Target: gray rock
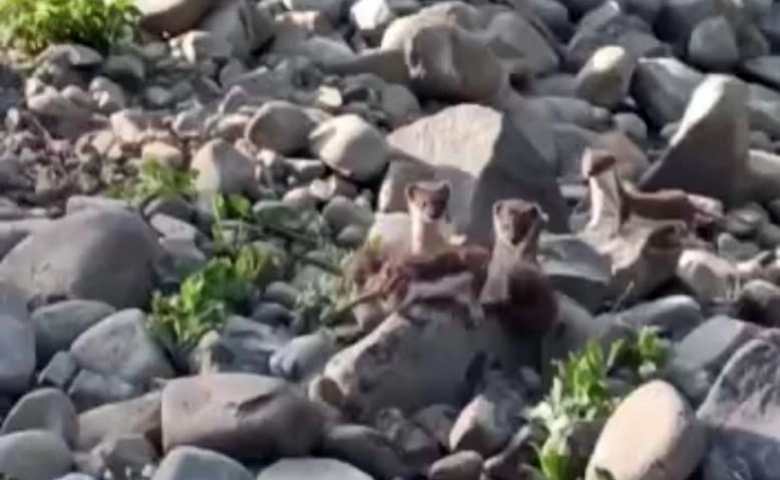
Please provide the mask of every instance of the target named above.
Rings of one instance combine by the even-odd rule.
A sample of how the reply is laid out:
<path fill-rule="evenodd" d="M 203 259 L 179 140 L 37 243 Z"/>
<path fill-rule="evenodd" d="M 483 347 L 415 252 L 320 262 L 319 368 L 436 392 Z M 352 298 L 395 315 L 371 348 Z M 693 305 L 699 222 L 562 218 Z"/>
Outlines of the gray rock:
<path fill-rule="evenodd" d="M 102 69 L 105 76 L 114 80 L 121 84 L 129 86 L 138 86 L 143 83 L 146 75 L 146 67 L 142 58 L 132 54 L 119 54 L 109 56 L 103 64 Z"/>
<path fill-rule="evenodd" d="M 193 28 L 200 19 L 214 6 L 219 3 L 214 0 L 135 0 L 135 6 L 141 10 L 141 25 L 146 29 L 159 34 L 167 33 L 174 36 Z"/>
<path fill-rule="evenodd" d="M 68 350 L 75 339 L 89 328 L 116 311 L 113 307 L 103 302 L 84 300 L 69 300 L 42 307 L 34 311 L 30 319 L 35 329 L 36 356 L 38 365 L 45 365 L 59 351 Z"/>
<path fill-rule="evenodd" d="M 707 77 L 695 91 L 687 108 L 680 127 L 672 140 L 669 148 L 662 159 L 651 167 L 640 182 L 642 188 L 653 191 L 663 188 L 679 188 L 689 192 L 716 198 L 727 204 L 737 198 L 745 170 L 748 148 L 748 122 L 746 108 L 746 90 L 742 81 L 719 75 L 713 75 Z M 697 175 L 703 168 L 713 175 Z"/>
<path fill-rule="evenodd" d="M 338 347 L 333 336 L 324 330 L 297 337 L 293 339 L 283 347 L 274 353 L 269 362 L 270 372 L 274 375 L 293 381 L 306 380 L 322 369 L 330 357 L 338 351 Z"/>
<path fill-rule="evenodd" d="M 90 452 L 90 465 L 95 471 L 97 477 L 110 475 L 114 478 L 122 478 L 143 476 L 144 470 L 153 465 L 157 464 L 157 454 L 153 445 L 144 437 L 137 435 L 132 435 L 107 439 Z"/>
<path fill-rule="evenodd" d="M 78 363 L 84 368 L 109 375 L 115 375 L 131 383 L 144 385 L 156 378 L 167 378 L 173 376 L 173 371 L 164 354 L 146 328 L 146 316 L 141 310 L 131 309 L 118 312 L 104 319 L 79 336 L 71 345 L 71 353 Z"/>
<path fill-rule="evenodd" d="M 53 356 L 49 362 L 41 371 L 38 376 L 38 383 L 43 386 L 55 387 L 66 391 L 72 379 L 76 376 L 78 370 L 78 365 L 68 351 L 59 351 Z"/>
<path fill-rule="evenodd" d="M 440 457 L 440 447 L 436 439 L 420 426 L 405 416 L 399 409 L 393 407 L 380 410 L 374 420 L 375 427 L 387 437 L 398 448 L 405 463 L 412 471 L 424 471 Z"/>
<path fill-rule="evenodd" d="M 118 308 L 139 306 L 146 303 L 153 287 L 153 265 L 159 254 L 155 238 L 151 231 L 138 215 L 119 209 L 88 209 L 62 218 L 29 236 L 13 249 L 0 263 L 0 281 L 15 283 L 30 299 L 77 298 L 102 301 Z"/>
<path fill-rule="evenodd" d="M 776 331 L 768 331 L 764 337 L 751 340 L 737 351 L 727 363 L 697 413 L 698 419 L 709 430 L 710 448 L 703 462 L 703 476 L 709 480 L 744 478 L 767 480 L 773 478 L 780 467 L 777 436 L 778 412 L 777 390 L 778 361 L 780 349 Z"/>
<path fill-rule="evenodd" d="M 251 159 L 228 143 L 219 139 L 210 141 L 201 147 L 193 157 L 190 168 L 197 173 L 196 188 L 201 192 L 216 192 L 226 194 L 244 194 L 256 191 L 257 185 L 254 166 Z"/>
<path fill-rule="evenodd" d="M 0 435 L 5 435 L 15 432 L 31 430 L 44 430 L 59 435 L 71 447 L 75 446 L 78 433 L 77 415 L 74 405 L 62 391 L 52 388 L 44 388 L 33 391 L 22 397 L 4 419 Z"/>
<path fill-rule="evenodd" d="M 244 374 L 212 374 L 207 376 L 179 378 L 168 382 L 163 390 L 162 410 L 163 446 L 165 451 L 169 452 L 178 446 L 185 445 L 206 447 L 238 459 L 253 459 L 262 460 L 266 458 L 307 455 L 322 435 L 325 420 L 323 412 L 313 403 L 307 399 L 292 385 L 276 378 Z M 244 406 L 236 409 L 236 404 L 242 402 Z M 198 422 L 190 422 L 191 418 L 198 418 Z"/>
<path fill-rule="evenodd" d="M 345 424 L 335 426 L 327 431 L 322 441 L 321 449 L 323 456 L 343 461 L 360 469 L 378 480 L 392 480 L 399 477 L 403 477 L 408 473 L 398 448 L 384 435 L 375 429 L 360 425 Z"/>
<path fill-rule="evenodd" d="M 391 127 L 397 128 L 410 122 L 418 118 L 421 114 L 421 108 L 417 98 L 407 87 L 397 84 L 390 84 L 381 90 L 381 109 L 387 116 Z"/>
<path fill-rule="evenodd" d="M 566 208 L 550 168 L 528 139 L 506 115 L 489 108 L 471 104 L 448 108 L 395 131 L 388 138 L 389 145 L 436 168 L 436 176 L 450 181 L 453 193 L 448 212 L 458 228 L 477 238 L 489 241 L 492 237 L 491 208 L 496 200 L 509 197 L 520 197 L 539 203 L 550 217 L 550 230 L 555 232 L 568 231 Z"/>
<path fill-rule="evenodd" d="M 50 480 L 64 475 L 70 471 L 73 459 L 66 443 L 58 434 L 45 431 L 34 430 L 23 432 L 18 432 L 0 436 L 0 471 L 17 480 Z"/>
<path fill-rule="evenodd" d="M 578 95 L 595 105 L 610 108 L 616 107 L 628 93 L 635 63 L 624 48 L 619 46 L 605 46 L 595 52 L 578 74 L 576 80 L 576 87 Z"/>
<path fill-rule="evenodd" d="M 684 113 L 693 92 L 703 79 L 702 74 L 672 57 L 646 58 L 639 59 L 632 81 L 631 93 L 645 113 L 652 126 L 659 129 L 668 124 L 680 120 Z"/>
<path fill-rule="evenodd" d="M 454 453 L 442 458 L 432 465 L 429 471 L 429 478 L 432 480 L 479 480 L 482 470 L 483 456 L 476 452 L 467 450 Z"/>
<path fill-rule="evenodd" d="M 320 124 L 309 136 L 310 148 L 320 159 L 337 172 L 358 182 L 366 182 L 376 179 L 385 169 L 389 159 L 389 150 L 385 140 L 379 131 L 355 114 L 349 114 L 333 118 Z"/>
<path fill-rule="evenodd" d="M 585 479 L 594 480 L 602 477 L 597 473 L 600 468 L 609 471 L 614 477 L 629 480 L 649 480 L 653 479 L 682 480 L 689 478 L 706 452 L 706 433 L 697 423 L 695 414 L 684 398 L 669 384 L 660 380 L 655 380 L 641 386 L 625 398 L 610 417 L 600 435 L 588 465 Z M 648 411 L 652 411 L 654 415 L 647 415 Z"/>
<path fill-rule="evenodd" d="M 344 7 L 346 3 L 342 0 L 327 0 L 323 1 L 319 0 L 283 0 L 283 4 L 290 10 L 297 11 L 315 11 L 326 15 L 328 19 L 337 24 L 345 12 Z"/>
<path fill-rule="evenodd" d="M 215 452 L 189 446 L 180 446 L 167 454 L 152 478 L 152 480 L 205 480 L 209 479 L 230 480 L 252 480 L 253 476 L 241 464 L 230 458 Z"/>
<path fill-rule="evenodd" d="M 40 53 L 37 59 L 40 62 L 47 62 L 55 64 L 63 64 L 71 67 L 82 68 L 87 68 L 100 66 L 104 60 L 103 56 L 95 50 L 85 45 L 64 43 L 50 46 Z"/>
<path fill-rule="evenodd" d="M 19 394 L 25 392 L 30 384 L 35 367 L 35 337 L 33 328 L 30 324 L 5 314 L 0 314 L 0 392 L 7 394 Z"/>
<path fill-rule="evenodd" d="M 688 59 L 694 64 L 706 70 L 727 71 L 733 67 L 741 58 L 734 31 L 725 17 L 717 16 L 704 19 L 693 29 L 688 45 Z"/>
<path fill-rule="evenodd" d="M 586 243 L 575 236 L 567 235 L 548 235 L 541 240 L 539 251 L 539 260 L 544 271 L 549 277 L 557 290 L 561 291 L 594 313 L 609 295 L 609 287 L 611 280 L 611 268 L 607 259 L 602 256 Z"/>
<path fill-rule="evenodd" d="M 160 444 L 162 427 L 161 420 L 161 394 L 159 390 L 133 399 L 109 404 L 86 411 L 79 416 L 78 439 L 78 451 L 88 451 L 104 441 L 124 435 L 142 435 L 156 445 Z"/>
<path fill-rule="evenodd" d="M 468 381 L 466 374 L 479 351 L 477 330 L 473 327 L 466 311 L 442 311 L 420 307 L 419 311 L 411 312 L 408 318 L 397 314 L 390 316 L 368 335 L 331 358 L 325 369 L 324 375 L 334 381 L 344 398 L 344 403 L 360 418 L 373 418 L 374 414 L 384 407 L 391 406 L 410 412 L 432 403 L 456 403 L 462 396 Z M 413 319 L 422 315 L 426 322 L 418 322 Z"/>
<path fill-rule="evenodd" d="M 740 65 L 746 78 L 753 79 L 773 89 L 780 89 L 780 74 L 778 74 L 780 67 L 780 57 L 776 56 L 764 56 L 762 57 L 752 58 L 745 61 Z"/>
<path fill-rule="evenodd" d="M 366 228 L 370 227 L 373 222 L 373 216 L 371 210 L 360 206 L 355 202 L 343 196 L 336 196 L 323 208 L 322 213 L 323 217 L 334 232 L 340 232 L 350 225 L 356 225 Z"/>
<path fill-rule="evenodd" d="M 738 318 L 754 324 L 769 328 L 776 328 L 780 326 L 780 319 L 777 312 L 780 305 L 780 287 L 766 280 L 755 279 L 745 283 L 738 295 L 733 305 L 734 315 Z"/>
<path fill-rule="evenodd" d="M 307 147 L 309 135 L 316 125 L 306 110 L 294 104 L 284 101 L 273 100 L 266 103 L 259 108 L 247 125 L 244 138 L 259 149 L 266 148 L 284 155 L 290 155 L 301 151 Z"/>
<path fill-rule="evenodd" d="M 246 59 L 259 48 L 268 43 L 273 37 L 275 33 L 275 25 L 271 16 L 262 9 L 258 8 L 255 3 L 248 0 L 232 0 L 220 3 L 217 8 L 210 11 L 199 25 L 199 29 L 209 32 L 217 37 L 225 40 L 231 48 L 231 56 L 241 59 Z"/>
<path fill-rule="evenodd" d="M 263 470 L 257 478 L 257 480 L 297 480 L 303 478 L 308 478 L 316 476 L 320 480 L 371 480 L 372 477 L 352 466 L 343 462 L 334 459 L 316 458 L 300 458 L 298 459 L 286 459 L 280 460 Z"/>
<path fill-rule="evenodd" d="M 685 295 L 670 295 L 632 307 L 617 314 L 619 321 L 637 330 L 646 327 L 657 329 L 662 336 L 678 341 L 695 329 L 704 321 L 701 307 L 695 299 Z"/>
<path fill-rule="evenodd" d="M 28 237 L 31 233 L 38 231 L 50 224 L 50 220 L 38 219 L 23 219 L 0 223 L 0 258 L 2 258 L 23 240 Z"/>
<path fill-rule="evenodd" d="M 131 383 L 120 377 L 81 369 L 74 377 L 68 389 L 68 393 L 79 412 L 99 407 L 103 405 L 131 399 L 143 393 L 139 386 Z"/>

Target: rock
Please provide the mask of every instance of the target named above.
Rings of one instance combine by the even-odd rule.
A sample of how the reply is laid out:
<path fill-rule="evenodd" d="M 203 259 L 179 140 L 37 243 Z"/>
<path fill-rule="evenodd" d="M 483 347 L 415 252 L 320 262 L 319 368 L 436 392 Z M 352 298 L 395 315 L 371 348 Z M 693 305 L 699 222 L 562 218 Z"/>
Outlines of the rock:
<path fill-rule="evenodd" d="M 152 478 L 152 480 L 202 480 L 218 478 L 224 480 L 251 480 L 253 476 L 241 464 L 230 458 L 215 452 L 189 446 L 180 446 L 167 454 Z"/>
<path fill-rule="evenodd" d="M 283 155 L 292 155 L 308 147 L 308 139 L 309 135 L 316 125 L 304 109 L 288 102 L 276 100 L 271 100 L 258 109 L 246 127 L 244 138 L 259 149 L 269 149 Z"/>
<path fill-rule="evenodd" d="M 539 261 L 544 271 L 551 280 L 555 288 L 577 301 L 591 311 L 595 312 L 608 297 L 611 278 L 611 268 L 607 260 L 588 244 L 575 236 L 567 235 L 549 235 L 542 239 L 539 247 Z"/>
<path fill-rule="evenodd" d="M 75 44 L 63 43 L 49 46 L 42 52 L 38 56 L 36 60 L 39 62 L 46 62 L 54 64 L 66 65 L 77 68 L 91 68 L 100 66 L 104 60 L 103 56 L 95 50 L 85 45 Z"/>
<path fill-rule="evenodd" d="M 689 334 L 679 343 L 674 346 L 667 367 L 667 378 L 695 405 L 701 404 L 725 364 L 742 345 L 759 334 L 760 330 L 757 326 L 725 316 L 716 316 L 707 320 Z"/>
<path fill-rule="evenodd" d="M 373 222 L 372 212 L 368 209 L 362 207 L 353 201 L 343 196 L 336 196 L 323 208 L 322 213 L 323 217 L 334 232 L 340 232 L 350 225 L 355 225 L 367 228 L 371 226 Z"/>
<path fill-rule="evenodd" d="M 349 11 L 351 21 L 363 35 L 370 38 L 378 36 L 384 28 L 392 22 L 396 18 L 391 3 L 386 0 L 357 0 L 351 7 Z"/>
<path fill-rule="evenodd" d="M 30 235 L 5 256 L 0 264 L 0 281 L 9 281 L 21 288 L 31 300 L 78 298 L 105 302 L 117 308 L 140 306 L 148 301 L 153 285 L 153 265 L 160 253 L 154 236 L 139 216 L 128 211 L 117 209 L 88 209 L 64 217 Z M 62 239 L 74 239 L 64 243 Z"/>
<path fill-rule="evenodd" d="M 742 288 L 733 306 L 735 316 L 743 320 L 768 328 L 777 328 L 780 324 L 780 319 L 777 315 L 780 298 L 780 288 L 770 282 L 763 280 L 749 280 Z"/>
<path fill-rule="evenodd" d="M 748 147 L 748 119 L 744 106 L 746 102 L 746 88 L 740 81 L 719 75 L 711 75 L 704 80 L 692 96 L 680 126 L 663 158 L 649 169 L 640 182 L 642 188 L 653 191 L 664 188 L 679 188 L 687 192 L 708 196 L 722 201 L 727 204 L 737 198 L 744 173 Z M 707 176 L 697 175 L 703 169 L 713 173 Z M 718 145 L 714 151 L 704 147 Z"/>
<path fill-rule="evenodd" d="M 661 58 L 643 58 L 639 59 L 632 79 L 631 94 L 645 113 L 648 120 L 654 128 L 661 128 L 670 123 L 675 122 L 681 119 L 692 96 L 693 92 L 702 80 L 702 74 L 673 57 L 663 57 Z"/>
<path fill-rule="evenodd" d="M 153 158 L 162 165 L 169 167 L 169 168 L 180 169 L 184 166 L 184 155 L 180 148 L 161 141 L 154 141 L 149 143 L 144 144 L 142 148 L 142 158 Z"/>
<path fill-rule="evenodd" d="M 389 159 L 389 151 L 386 141 L 376 129 L 356 115 L 349 114 L 337 117 L 322 123 L 312 132 L 309 138 L 311 150 L 324 162 L 338 173 L 358 182 L 367 182 L 375 179 L 380 176 L 386 167 Z"/>
<path fill-rule="evenodd" d="M 717 16 L 704 19 L 696 26 L 691 35 L 688 45 L 688 59 L 694 64 L 703 69 L 718 71 L 728 71 L 740 60 L 740 53 L 733 29 L 724 16 Z"/>
<path fill-rule="evenodd" d="M 84 369 L 80 369 L 74 377 L 67 392 L 79 412 L 81 412 L 107 404 L 131 399 L 143 393 L 142 386 L 131 383 L 124 379 L 115 375 L 105 374 Z"/>
<path fill-rule="evenodd" d="M 174 36 L 191 29 L 213 7 L 219 3 L 213 0 L 134 0 L 135 5 L 141 11 L 141 26 L 146 29 L 158 34 L 167 33 Z"/>
<path fill-rule="evenodd" d="M 324 372 L 325 376 L 333 380 L 343 395 L 346 405 L 359 418 L 370 418 L 383 407 L 390 406 L 397 407 L 403 412 L 410 412 L 432 403 L 452 403 L 460 399 L 467 385 L 466 373 L 478 354 L 477 333 L 470 325 L 471 320 L 466 313 L 427 309 L 420 307 L 422 311 L 413 313 L 426 315 L 426 322 L 422 324 L 397 314 L 389 317 L 363 339 L 341 351 L 328 362 Z M 413 359 L 415 363 L 414 368 L 408 362 Z"/>
<path fill-rule="evenodd" d="M 550 168 L 528 140 L 507 116 L 493 109 L 471 104 L 448 108 L 395 131 L 388 137 L 388 143 L 393 147 L 434 167 L 437 177 L 448 180 L 453 187 L 448 211 L 458 229 L 489 243 L 492 236 L 491 207 L 497 199 L 519 197 L 539 203 L 550 217 L 550 231 L 557 232 L 568 231 L 566 208 Z"/>
<path fill-rule="evenodd" d="M 634 306 L 617 314 L 619 321 L 638 331 L 644 327 L 658 329 L 658 333 L 665 338 L 670 338 L 676 341 L 681 340 L 704 321 L 702 309 L 695 299 L 686 295 L 671 295 Z"/>
<path fill-rule="evenodd" d="M 341 19 L 344 12 L 344 6 L 346 2 L 342 0 L 328 0 L 324 1 L 316 0 L 282 0 L 284 4 L 289 10 L 298 11 L 315 11 L 324 14 L 335 24 Z"/>
<path fill-rule="evenodd" d="M 607 108 L 614 108 L 620 104 L 628 92 L 635 64 L 625 49 L 619 46 L 606 46 L 596 51 L 585 66 L 579 72 L 576 79 L 576 89 L 579 96 L 593 104 Z"/>
<path fill-rule="evenodd" d="M 514 433 L 521 425 L 522 421 L 518 414 L 524 407 L 526 403 L 523 392 L 520 388 L 508 379 L 498 375 L 492 374 L 487 381 L 485 388 L 461 411 L 450 432 L 449 441 L 450 452 L 469 450 L 478 452 L 485 458 L 497 453 L 508 443 Z"/>
<path fill-rule="evenodd" d="M 374 429 L 360 425 L 345 424 L 335 426 L 327 431 L 320 447 L 323 456 L 343 461 L 360 469 L 378 480 L 392 480 L 396 478 L 406 476 L 408 470 L 403 463 L 399 450 L 385 435 Z"/>
<path fill-rule="evenodd" d="M 613 116 L 613 120 L 617 129 L 623 132 L 635 142 L 640 145 L 644 143 L 647 139 L 648 133 L 648 128 L 644 121 L 638 116 L 632 113 L 620 113 Z"/>
<path fill-rule="evenodd" d="M 127 98 L 121 86 L 106 77 L 95 77 L 90 83 L 89 88 L 89 92 L 98 109 L 106 113 L 113 113 L 127 107 Z"/>
<path fill-rule="evenodd" d="M 698 420 L 709 430 L 710 448 L 702 465 L 703 477 L 709 479 L 724 479 L 742 475 L 757 479 L 770 479 L 777 470 L 777 433 L 773 426 L 777 424 L 777 384 L 779 344 L 776 331 L 769 331 L 764 337 L 751 340 L 741 347 L 726 364 L 697 413 Z"/>
<path fill-rule="evenodd" d="M 413 471 L 426 471 L 440 456 L 440 447 L 435 438 L 424 429 L 409 419 L 399 409 L 391 407 L 380 410 L 374 420 L 375 427 L 385 435 L 400 450 L 404 463 Z"/>
<path fill-rule="evenodd" d="M 68 351 L 60 351 L 54 355 L 47 365 L 42 369 L 38 377 L 38 383 L 43 386 L 49 386 L 58 388 L 62 390 L 67 390 L 69 384 L 76 375 L 78 370 L 78 366 Z"/>
<path fill-rule="evenodd" d="M 608 420 L 597 442 L 586 472 L 586 480 L 595 480 L 602 477 L 597 473 L 601 468 L 610 472 L 614 477 L 629 480 L 647 480 L 656 479 L 683 480 L 689 478 L 705 453 L 705 433 L 696 422 L 695 414 L 687 403 L 673 387 L 664 381 L 656 380 L 642 386 L 625 398 Z M 650 408 L 654 415 L 646 415 Z"/>
<path fill-rule="evenodd" d="M 130 400 L 109 404 L 89 410 L 79 415 L 78 438 L 78 451 L 88 451 L 104 441 L 124 435 L 140 435 L 145 437 L 154 445 L 160 446 L 162 429 L 161 418 L 161 394 L 158 390 Z"/>
<path fill-rule="evenodd" d="M 454 453 L 439 460 L 431 466 L 428 476 L 432 480 L 479 480 L 482 470 L 483 457 L 477 452 L 467 450 Z"/>
<path fill-rule="evenodd" d="M 769 222 L 769 215 L 760 205 L 753 203 L 749 203 L 730 210 L 726 215 L 723 222 L 725 230 L 730 233 L 739 238 L 751 238 Z"/>
<path fill-rule="evenodd" d="M 417 98 L 406 86 L 395 84 L 390 84 L 381 90 L 381 110 L 387 115 L 391 128 L 397 128 L 411 122 L 421 115 L 421 108 Z"/>
<path fill-rule="evenodd" d="M 315 475 L 318 480 L 371 480 L 372 477 L 352 466 L 337 460 L 321 458 L 301 458 L 297 459 L 283 459 L 278 461 L 262 471 L 257 478 L 257 480 L 295 480 L 303 478 L 313 478 Z"/>
<path fill-rule="evenodd" d="M 318 331 L 313 333 L 297 337 L 292 340 L 274 354 L 269 360 L 270 371 L 273 375 L 281 377 L 291 381 L 307 380 L 320 371 L 330 357 L 338 351 L 334 337 L 325 331 Z"/>
<path fill-rule="evenodd" d="M 0 471 L 17 480 L 50 480 L 64 475 L 70 471 L 72 462 L 72 455 L 65 442 L 58 434 L 37 430 L 18 432 L 0 436 Z"/>
<path fill-rule="evenodd" d="M 62 391 L 52 388 L 43 388 L 31 392 L 22 397 L 4 419 L 0 435 L 5 435 L 15 432 L 33 430 L 44 430 L 58 435 L 71 447 L 75 446 L 78 432 L 77 414 L 72 402 Z"/>
<path fill-rule="evenodd" d="M 225 39 L 211 33 L 203 31 L 189 31 L 180 37 L 182 56 L 189 62 L 195 64 L 210 60 L 225 60 L 231 57 L 232 47 Z"/>
<path fill-rule="evenodd" d="M 162 410 L 163 440 L 164 451 L 169 452 L 180 445 L 203 446 L 238 459 L 266 459 L 270 457 L 300 456 L 308 453 L 322 434 L 325 419 L 321 410 L 285 381 L 269 377 L 233 373 L 179 378 L 168 383 L 163 390 Z M 236 402 L 248 402 L 245 407 L 237 411 Z M 190 422 L 190 418 L 199 418 L 198 422 Z"/>
<path fill-rule="evenodd" d="M 131 87 L 136 87 L 143 84 L 146 74 L 146 67 L 142 59 L 137 56 L 130 54 L 118 54 L 109 56 L 103 64 L 102 69 L 105 76 L 121 84 Z"/>
<path fill-rule="evenodd" d="M 34 311 L 30 319 L 35 329 L 35 336 L 36 354 L 38 365 L 45 365 L 57 352 L 69 349 L 73 341 L 80 335 L 101 320 L 114 313 L 115 309 L 106 303 L 87 300 L 68 300 L 43 307 Z"/>
<path fill-rule="evenodd" d="M 7 394 L 20 394 L 26 391 L 30 384 L 35 367 L 35 341 L 34 330 L 30 324 L 6 314 L 0 314 L 0 392 Z"/>
<path fill-rule="evenodd" d="M 254 169 L 251 159 L 223 140 L 215 139 L 203 145 L 193 157 L 190 168 L 197 173 L 196 187 L 199 192 L 216 192 L 226 194 L 244 194 L 253 193 L 257 188 Z"/>
<path fill-rule="evenodd" d="M 780 57 L 776 56 L 764 56 L 750 59 L 743 62 L 740 67 L 744 78 L 756 81 L 776 90 L 780 87 L 780 77 L 778 74 L 778 68 L 780 68 Z"/>
<path fill-rule="evenodd" d="M 230 56 L 236 57 L 240 59 L 246 59 L 259 48 L 267 44 L 273 37 L 275 33 L 275 26 L 272 17 L 262 9 L 257 8 L 256 4 L 248 0 L 230 0 L 221 4 L 216 8 L 210 11 L 200 23 L 199 28 L 225 40 L 230 48 Z"/>
<path fill-rule="evenodd" d="M 9 221 L 0 223 L 0 258 L 4 257 L 10 251 L 23 240 L 29 236 L 30 234 L 39 230 L 50 224 L 50 220 L 38 219 L 22 219 L 20 220 Z"/>
<path fill-rule="evenodd" d="M 715 254 L 704 250 L 685 250 L 680 257 L 676 270 L 676 275 L 694 294 L 701 301 L 707 302 L 718 299 L 727 299 L 733 292 L 733 286 L 737 272 L 735 267 L 729 262 L 719 257 Z"/>
<path fill-rule="evenodd" d="M 535 25 L 524 16 L 510 11 L 499 11 L 488 21 L 483 32 L 478 32 L 497 57 L 505 64 L 505 68 L 512 69 L 517 59 L 521 59 L 523 70 L 527 69 L 535 76 L 539 76 L 556 71 L 559 66 L 559 59 L 555 51 Z"/>
<path fill-rule="evenodd" d="M 168 378 L 173 376 L 173 371 L 163 352 L 146 328 L 146 315 L 138 309 L 121 310 L 104 319 L 79 336 L 73 343 L 70 352 L 82 368 L 109 375 L 115 375 L 135 384 L 144 385 L 156 378 Z"/>

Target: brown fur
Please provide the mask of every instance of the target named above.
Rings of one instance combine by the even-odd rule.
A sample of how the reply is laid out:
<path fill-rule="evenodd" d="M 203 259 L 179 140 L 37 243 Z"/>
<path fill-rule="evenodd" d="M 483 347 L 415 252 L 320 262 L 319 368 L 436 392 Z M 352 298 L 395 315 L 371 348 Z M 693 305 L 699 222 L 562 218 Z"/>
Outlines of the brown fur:
<path fill-rule="evenodd" d="M 480 300 L 487 315 L 498 320 L 509 333 L 542 335 L 556 322 L 558 310 L 557 299 L 550 281 L 541 269 L 536 258 L 539 236 L 547 220 L 538 205 L 520 200 L 505 200 L 495 203 L 493 215 L 496 238 L 488 271 L 488 276 L 481 292 Z"/>
<path fill-rule="evenodd" d="M 405 194 L 411 221 L 411 250 L 412 254 L 433 253 L 449 247 L 449 239 L 445 229 L 446 213 L 451 191 L 449 183 L 442 181 L 421 181 L 410 184 L 405 190 Z"/>
<path fill-rule="evenodd" d="M 711 212 L 704 211 L 692 202 L 690 196 L 680 189 L 667 189 L 654 192 L 642 192 L 629 182 L 623 180 L 616 174 L 617 161 L 611 153 L 605 150 L 597 150 L 589 149 L 583 159 L 583 173 L 586 178 L 601 175 L 608 171 L 610 175 L 615 175 L 620 203 L 620 217 L 621 223 L 625 223 L 631 215 L 656 220 L 682 220 L 689 228 L 694 228 L 710 222 L 718 218 Z"/>

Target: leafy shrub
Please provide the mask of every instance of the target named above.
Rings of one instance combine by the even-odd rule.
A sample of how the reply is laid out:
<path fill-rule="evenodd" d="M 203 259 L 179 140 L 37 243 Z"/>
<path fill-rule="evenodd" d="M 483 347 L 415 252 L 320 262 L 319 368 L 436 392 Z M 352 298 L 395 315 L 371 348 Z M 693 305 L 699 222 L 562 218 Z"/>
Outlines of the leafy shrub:
<path fill-rule="evenodd" d="M 188 348 L 197 343 L 204 334 L 211 330 L 220 330 L 228 316 L 236 312 L 252 296 L 255 286 L 269 281 L 266 276 L 270 266 L 268 255 L 252 246 L 243 246 L 235 257 L 214 257 L 199 271 L 188 277 L 183 281 L 177 294 L 165 297 L 157 293 L 153 296 L 150 329 L 167 343 L 181 347 Z"/>
<path fill-rule="evenodd" d="M 650 329 L 642 329 L 633 341 L 618 340 L 612 343 L 606 354 L 598 342 L 590 342 L 582 352 L 570 353 L 566 360 L 555 365 L 557 370 L 549 395 L 530 412 L 532 420 L 537 427 L 543 430 L 543 435 L 546 439 L 537 449 L 541 470 L 549 480 L 575 480 L 580 473 L 569 450 L 568 439 L 577 424 L 606 418 L 612 413 L 621 399 L 612 394 L 609 387 L 609 374 L 618 365 L 628 368 L 636 379 L 645 380 L 655 373 L 666 358 L 666 350 L 656 332 Z M 600 476 L 608 478 L 610 472 L 600 472 Z"/>
<path fill-rule="evenodd" d="M 37 53 L 52 44 L 63 43 L 78 43 L 106 52 L 113 46 L 123 41 L 134 39 L 137 35 L 140 15 L 132 0 L 0 0 L 0 22 L 9 43 L 31 53 Z"/>
<path fill-rule="evenodd" d="M 154 158 L 147 156 L 143 161 L 137 177 L 132 184 L 116 186 L 109 192 L 109 196 L 122 199 L 135 206 L 151 198 L 168 198 L 180 196 L 187 197 L 194 195 L 196 172 L 175 169 L 162 164 Z"/>

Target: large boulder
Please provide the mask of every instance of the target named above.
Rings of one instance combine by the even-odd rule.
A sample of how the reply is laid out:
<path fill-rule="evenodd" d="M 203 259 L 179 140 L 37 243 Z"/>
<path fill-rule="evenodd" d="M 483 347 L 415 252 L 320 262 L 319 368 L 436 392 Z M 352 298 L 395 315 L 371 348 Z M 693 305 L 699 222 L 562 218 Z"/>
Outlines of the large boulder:
<path fill-rule="evenodd" d="M 748 152 L 748 120 L 746 108 L 747 92 L 745 85 L 738 80 L 720 75 L 710 75 L 698 86 L 691 98 L 680 126 L 663 158 L 651 167 L 641 181 L 641 187 L 649 191 L 667 188 L 679 188 L 688 192 L 712 197 L 727 203 L 735 200 L 743 181 Z M 706 171 L 707 175 L 699 174 Z"/>
<path fill-rule="evenodd" d="M 780 422 L 780 363 L 780 339 L 776 330 L 767 332 L 764 337 L 751 340 L 739 349 L 726 364 L 697 413 L 698 418 L 708 429 L 711 446 L 703 464 L 704 479 L 712 480 L 747 478 L 758 480 L 774 479 L 780 469 L 780 439 L 777 426 Z"/>
<path fill-rule="evenodd" d="M 73 456 L 66 443 L 59 435 L 51 432 L 39 430 L 16 432 L 0 436 L 0 472 L 9 477 L 18 480 L 50 480 L 64 475 L 70 471 L 73 460 Z"/>
<path fill-rule="evenodd" d="M 406 315 L 396 314 L 389 317 L 364 338 L 332 357 L 325 368 L 324 375 L 335 383 L 340 391 L 342 406 L 360 418 L 371 419 L 383 407 L 395 407 L 410 413 L 433 403 L 458 403 L 468 391 L 467 372 L 480 351 L 478 332 L 467 312 L 447 311 L 456 309 L 435 309 L 417 306 Z"/>
<path fill-rule="evenodd" d="M 32 300 L 70 299 L 77 298 L 101 301 L 118 308 L 142 306 L 146 304 L 154 287 L 155 263 L 159 258 L 160 251 L 155 236 L 139 215 L 126 210 L 115 208 L 81 210 L 56 221 L 29 236 L 14 248 L 0 263 L 0 280 L 15 284 Z"/>
<path fill-rule="evenodd" d="M 683 115 L 693 92 L 703 78 L 702 74 L 673 57 L 662 57 L 660 58 L 640 58 L 632 78 L 631 93 L 647 118 L 655 128 L 660 129 L 670 123 L 679 121 Z"/>
<path fill-rule="evenodd" d="M 179 446 L 186 445 L 209 449 L 240 459 L 266 460 L 270 458 L 307 455 L 321 437 L 325 423 L 324 412 L 293 385 L 277 378 L 237 373 L 222 373 L 179 378 L 168 383 L 163 390 L 162 407 L 163 448 L 167 453 Z"/>
<path fill-rule="evenodd" d="M 490 108 L 472 104 L 465 104 L 448 108 L 394 131 L 387 139 L 391 146 L 434 167 L 436 176 L 451 182 L 453 193 L 449 207 L 452 220 L 458 228 L 476 239 L 489 242 L 492 237 L 492 207 L 496 200 L 518 197 L 538 203 L 550 217 L 550 230 L 556 232 L 568 232 L 568 216 L 565 203 L 556 182 L 551 168 L 509 116 Z"/>
<path fill-rule="evenodd" d="M 599 470 L 603 469 L 611 473 L 616 479 L 629 480 L 684 480 L 690 477 L 705 452 L 705 432 L 697 423 L 694 412 L 683 397 L 669 384 L 658 379 L 642 386 L 625 398 L 608 420 L 596 444 L 586 472 L 586 480 L 600 480 Z"/>

